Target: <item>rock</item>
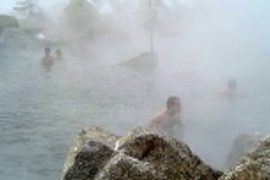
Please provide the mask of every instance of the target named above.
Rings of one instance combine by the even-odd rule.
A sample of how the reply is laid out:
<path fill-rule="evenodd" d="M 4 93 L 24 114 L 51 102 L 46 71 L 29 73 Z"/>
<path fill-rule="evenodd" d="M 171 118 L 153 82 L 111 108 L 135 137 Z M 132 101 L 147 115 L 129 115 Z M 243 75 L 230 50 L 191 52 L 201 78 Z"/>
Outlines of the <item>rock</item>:
<path fill-rule="evenodd" d="M 222 173 L 213 169 L 205 164 L 197 155 L 193 154 L 187 145 L 172 138 L 167 136 L 155 133 L 150 132 L 141 128 L 138 128 L 133 130 L 129 133 L 118 140 L 115 149 L 139 161 L 149 163 L 154 168 L 156 172 L 162 173 L 161 179 L 186 180 L 216 180 L 220 177 Z M 135 180 L 140 179 L 137 177 L 132 178 Z M 119 166 L 119 172 L 121 169 Z"/>
<path fill-rule="evenodd" d="M 270 137 L 268 137 L 263 140 L 256 146 L 254 150 L 247 154 L 239 164 L 234 168 L 224 174 L 219 180 L 265 180 L 270 179 Z"/>
<path fill-rule="evenodd" d="M 154 53 L 148 52 L 144 52 L 146 53 L 143 53 L 138 56 L 121 63 L 118 65 L 124 67 L 138 71 L 151 71 L 156 69 L 157 65 L 157 63 L 158 59 L 156 54 Z"/>
<path fill-rule="evenodd" d="M 85 179 L 90 180 L 94 178 L 94 177 L 106 163 L 110 158 L 113 155 L 115 143 L 118 137 L 110 133 L 105 131 L 98 127 L 92 126 L 82 130 L 78 135 L 72 145 L 67 156 L 62 175 L 60 179 L 63 180 L 81 180 Z"/>
<path fill-rule="evenodd" d="M 18 29 L 19 28 L 19 24 L 17 19 L 14 17 L 7 15 L 0 15 L 0 37 L 1 35 L 4 30 L 4 29 L 9 28 L 14 28 Z"/>
<path fill-rule="evenodd" d="M 257 133 L 251 133 L 249 134 L 242 134 L 235 138 L 234 143 L 233 141 L 232 147 L 227 157 L 225 165 L 225 168 L 229 169 L 230 168 L 236 166 L 236 165 L 244 156 L 246 154 L 254 148 L 264 136 L 263 134 Z"/>
<path fill-rule="evenodd" d="M 128 156 L 122 153 L 119 153 L 112 158 L 102 170 L 96 177 L 94 180 L 108 180 L 106 179 L 113 180 L 160 180 L 165 179 L 165 178 L 162 173 L 157 172 L 154 167 L 150 164 L 146 162 L 143 162 Z"/>

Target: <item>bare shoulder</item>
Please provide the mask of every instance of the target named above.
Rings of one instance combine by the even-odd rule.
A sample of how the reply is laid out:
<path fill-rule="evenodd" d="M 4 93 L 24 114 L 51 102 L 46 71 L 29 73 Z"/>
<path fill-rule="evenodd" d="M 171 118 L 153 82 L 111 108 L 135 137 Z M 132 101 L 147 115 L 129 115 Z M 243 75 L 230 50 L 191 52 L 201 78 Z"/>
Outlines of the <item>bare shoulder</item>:
<path fill-rule="evenodd" d="M 161 122 L 162 120 L 163 118 L 164 120 L 164 111 L 161 111 L 157 113 L 152 116 L 150 122 L 150 126 L 154 126 L 152 125 L 157 124 Z"/>
<path fill-rule="evenodd" d="M 157 113 L 153 115 L 152 119 L 163 119 L 165 115 L 165 110 L 162 110 Z"/>

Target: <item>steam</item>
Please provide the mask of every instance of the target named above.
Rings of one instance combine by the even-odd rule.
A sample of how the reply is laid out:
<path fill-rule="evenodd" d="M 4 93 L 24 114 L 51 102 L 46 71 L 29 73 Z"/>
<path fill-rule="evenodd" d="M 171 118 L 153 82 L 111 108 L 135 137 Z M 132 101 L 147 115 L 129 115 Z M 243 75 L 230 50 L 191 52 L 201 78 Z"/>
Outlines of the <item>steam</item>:
<path fill-rule="evenodd" d="M 98 24 L 102 33 L 98 34 L 88 41 L 63 45 L 65 55 L 72 58 L 63 62 L 66 69 L 61 68 L 55 77 L 60 82 L 64 82 L 71 86 L 78 88 L 96 87 L 102 92 L 106 92 L 106 97 L 118 99 L 125 104 L 113 109 L 119 114 L 120 107 L 130 113 L 124 118 L 130 126 L 146 125 L 152 113 L 165 105 L 166 98 L 171 95 L 179 95 L 183 105 L 183 122 L 186 134 L 184 139 L 191 148 L 210 164 L 221 169 L 225 160 L 233 140 L 238 134 L 256 131 L 267 132 L 267 125 L 269 114 L 267 108 L 270 104 L 268 96 L 270 88 L 269 80 L 270 26 L 268 22 L 270 15 L 269 9 L 270 4 L 268 0 L 255 1 L 251 0 L 224 0 L 220 1 L 212 0 L 193 0 L 166 1 L 163 6 L 154 8 L 156 17 L 154 27 L 154 50 L 159 58 L 157 71 L 155 75 L 146 75 L 132 72 L 131 70 L 113 69 L 115 65 L 132 58 L 150 49 L 149 27 L 146 22 L 149 18 L 148 2 L 144 0 L 141 4 L 136 0 L 123 1 L 91 1 L 95 8 L 100 14 Z M 40 1 L 40 4 L 50 19 L 54 22 L 56 27 L 67 1 Z M 237 79 L 238 85 L 238 90 L 241 95 L 231 99 L 219 95 L 220 91 L 224 89 L 231 78 Z M 103 119 L 114 118 L 112 113 Z M 120 132 L 124 132 L 129 128 L 122 128 Z M 42 54 L 42 46 L 37 53 Z M 145 87 L 150 84 L 151 91 Z M 33 62 L 31 68 L 36 68 Z M 59 74 L 62 70 L 65 74 Z M 121 124 L 120 121 L 113 124 Z M 144 120 L 135 121 L 140 118 Z M 28 56 L 32 55 L 30 51 Z M 112 126 L 117 129 L 116 125 Z"/>

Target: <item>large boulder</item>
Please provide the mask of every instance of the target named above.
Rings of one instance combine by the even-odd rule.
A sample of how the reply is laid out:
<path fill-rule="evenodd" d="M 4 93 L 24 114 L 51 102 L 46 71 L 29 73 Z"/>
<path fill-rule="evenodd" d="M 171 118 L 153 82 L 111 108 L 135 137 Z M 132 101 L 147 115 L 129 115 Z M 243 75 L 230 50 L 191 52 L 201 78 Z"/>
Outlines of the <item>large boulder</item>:
<path fill-rule="evenodd" d="M 91 127 L 85 128 L 78 134 L 70 148 L 64 167 L 62 175 L 60 179 L 63 180 L 89 180 L 93 179 L 96 174 L 102 169 L 113 154 L 114 150 L 115 143 L 118 137 L 98 127 L 92 126 Z"/>
<path fill-rule="evenodd" d="M 182 142 L 180 142 L 168 136 L 152 132 L 142 128 L 136 128 L 120 138 L 105 131 L 97 127 L 91 127 L 82 130 L 82 131 L 77 137 L 72 145 L 65 164 L 61 180 L 131 180 L 201 180 L 217 180 L 222 174 L 222 173 L 209 167 Z"/>
<path fill-rule="evenodd" d="M 240 160 L 249 152 L 254 148 L 265 135 L 264 135 L 260 133 L 247 133 L 237 136 L 233 142 L 231 149 L 227 157 L 225 165 L 225 168 L 228 169 L 232 167 L 235 167 Z"/>
<path fill-rule="evenodd" d="M 144 162 L 150 164 L 148 169 L 155 169 L 155 172 L 158 172 L 160 179 L 187 180 L 216 180 L 220 177 L 222 173 L 213 169 L 205 164 L 200 158 L 191 151 L 187 145 L 172 138 L 161 134 L 154 133 L 144 129 L 140 128 L 136 128 L 129 133 L 118 140 L 116 146 L 116 150 L 117 150 L 138 161 Z M 124 170 L 132 174 L 134 168 L 128 169 L 127 168 Z M 136 180 L 142 177 L 138 176 L 129 179 Z M 118 170 L 121 171 L 122 166 L 117 166 Z"/>
<path fill-rule="evenodd" d="M 19 28 L 19 24 L 17 19 L 14 17 L 7 15 L 0 15 L 0 37 L 1 35 L 4 30 L 4 29 L 9 28 Z"/>
<path fill-rule="evenodd" d="M 265 180 L 270 179 L 270 137 L 268 137 L 263 140 L 256 146 L 254 150 L 247 154 L 239 164 L 234 168 L 224 174 L 219 180 Z"/>

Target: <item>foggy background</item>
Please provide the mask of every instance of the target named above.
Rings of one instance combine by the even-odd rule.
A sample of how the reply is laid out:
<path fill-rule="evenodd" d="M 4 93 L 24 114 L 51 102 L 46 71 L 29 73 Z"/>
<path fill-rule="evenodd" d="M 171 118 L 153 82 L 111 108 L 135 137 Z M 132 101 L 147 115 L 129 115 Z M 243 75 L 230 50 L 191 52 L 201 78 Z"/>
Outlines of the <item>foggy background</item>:
<path fill-rule="evenodd" d="M 270 2 L 266 0 L 194 0 L 164 1 L 167 8 L 155 8 L 156 20 L 154 26 L 154 50 L 158 57 L 158 66 L 155 72 L 137 72 L 131 69 L 120 68 L 115 65 L 150 50 L 149 27 L 143 23 L 150 16 L 145 3 L 146 11 L 136 0 L 114 4 L 108 0 L 103 3 L 92 2 L 101 17 L 105 30 L 111 29 L 95 36 L 88 41 L 53 45 L 53 50 L 59 47 L 63 50 L 66 60 L 59 62 L 51 73 L 43 73 L 40 63 L 45 45 L 25 47 L 23 50 L 10 48 L 0 49 L 0 91 L 0 142 L 2 146 L 0 150 L 0 179 L 55 179 L 59 177 L 69 146 L 75 135 L 83 126 L 95 124 L 103 127 L 117 134 L 122 134 L 137 126 L 146 126 L 151 116 L 157 111 L 163 108 L 167 99 L 171 95 L 180 96 L 182 103 L 182 120 L 185 128 L 183 141 L 207 163 L 216 168 L 224 170 L 224 164 L 234 138 L 243 133 L 258 132 L 267 133 L 269 128 L 270 84 L 269 80 L 270 74 L 269 70 L 270 25 L 268 21 L 270 17 Z M 41 7 L 53 24 L 49 29 L 57 34 L 58 23 L 67 1 L 44 1 L 40 1 Z M 239 96 L 228 98 L 220 95 L 232 77 L 238 81 L 237 89 Z M 1 0 L 0 13 L 12 14 L 11 10 L 16 1 Z"/>

